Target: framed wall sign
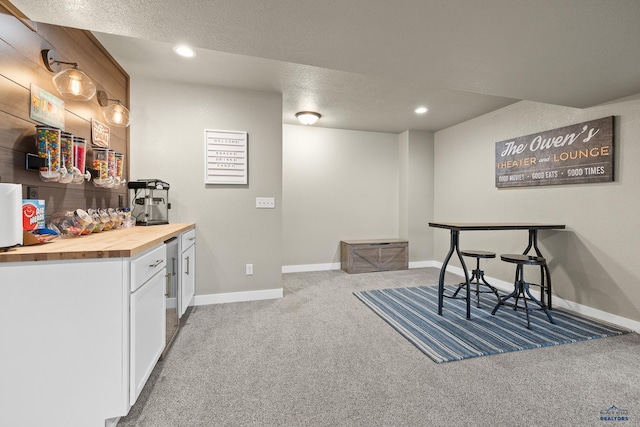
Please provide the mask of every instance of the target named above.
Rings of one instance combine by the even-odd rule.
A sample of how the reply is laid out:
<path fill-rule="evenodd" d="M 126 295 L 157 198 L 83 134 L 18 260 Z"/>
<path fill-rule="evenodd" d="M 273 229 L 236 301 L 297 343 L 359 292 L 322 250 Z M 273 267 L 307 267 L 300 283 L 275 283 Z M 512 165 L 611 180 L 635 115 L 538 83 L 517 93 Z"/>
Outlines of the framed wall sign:
<path fill-rule="evenodd" d="M 110 142 L 110 128 L 106 125 L 92 118 L 91 120 L 92 128 L 91 132 L 92 142 L 93 146 L 103 148 L 109 148 Z"/>
<path fill-rule="evenodd" d="M 495 145 L 495 187 L 513 187 L 605 182 L 614 181 L 614 137 L 613 130 L 614 118 L 612 116 L 499 142 Z"/>
<path fill-rule="evenodd" d="M 248 161 L 247 138 L 247 132 L 237 131 L 229 131 L 205 129 L 205 184 L 247 184 Z"/>
<path fill-rule="evenodd" d="M 65 114 L 64 101 L 34 84 L 30 84 L 30 91 L 31 100 L 30 105 L 30 118 L 41 123 L 65 130 Z"/>

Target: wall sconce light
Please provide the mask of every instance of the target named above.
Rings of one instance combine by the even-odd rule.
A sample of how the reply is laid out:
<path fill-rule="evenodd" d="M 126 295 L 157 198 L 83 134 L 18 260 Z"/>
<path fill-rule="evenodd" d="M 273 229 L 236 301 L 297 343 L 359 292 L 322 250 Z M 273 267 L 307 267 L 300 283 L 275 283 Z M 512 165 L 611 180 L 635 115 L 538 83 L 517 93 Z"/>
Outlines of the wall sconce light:
<path fill-rule="evenodd" d="M 312 125 L 316 123 L 321 116 L 319 113 L 308 111 L 303 111 L 295 114 L 296 117 L 302 124 L 307 125 Z"/>
<path fill-rule="evenodd" d="M 60 61 L 56 52 L 48 49 L 43 49 L 41 54 L 45 67 L 51 72 L 56 73 L 53 77 L 53 82 L 57 90 L 62 97 L 79 101 L 88 101 L 96 94 L 96 87 L 89 77 L 79 69 L 78 63 L 70 62 Z M 61 64 L 73 66 L 62 70 Z"/>
<path fill-rule="evenodd" d="M 130 123 L 130 111 L 117 99 L 109 99 L 105 91 L 100 90 L 97 93 L 98 104 L 103 107 L 103 114 L 108 124 L 119 127 L 127 127 Z M 116 103 L 109 105 L 109 101 L 115 101 Z"/>

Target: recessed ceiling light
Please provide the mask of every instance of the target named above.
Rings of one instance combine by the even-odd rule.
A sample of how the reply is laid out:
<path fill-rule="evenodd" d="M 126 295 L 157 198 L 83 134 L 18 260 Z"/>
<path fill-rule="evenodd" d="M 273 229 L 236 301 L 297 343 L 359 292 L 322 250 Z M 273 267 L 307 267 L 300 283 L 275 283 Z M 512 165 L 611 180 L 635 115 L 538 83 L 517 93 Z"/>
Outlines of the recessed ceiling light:
<path fill-rule="evenodd" d="M 419 107 L 414 110 L 414 112 L 417 114 L 423 114 L 427 112 L 429 110 L 425 107 Z"/>
<path fill-rule="evenodd" d="M 189 57 L 194 57 L 196 54 L 194 50 L 188 46 L 184 45 L 177 45 L 173 47 L 173 51 L 177 54 L 181 56 L 191 58 Z"/>

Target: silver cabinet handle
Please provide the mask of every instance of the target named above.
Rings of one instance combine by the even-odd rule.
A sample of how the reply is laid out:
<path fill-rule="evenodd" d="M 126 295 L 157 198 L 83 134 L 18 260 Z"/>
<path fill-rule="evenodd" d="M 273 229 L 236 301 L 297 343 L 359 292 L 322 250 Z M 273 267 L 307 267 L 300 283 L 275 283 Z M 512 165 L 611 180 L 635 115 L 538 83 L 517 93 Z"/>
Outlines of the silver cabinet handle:
<path fill-rule="evenodd" d="M 190 273 L 190 264 L 189 260 L 190 262 L 190 258 L 188 255 L 185 259 L 187 264 L 186 269 L 186 274 L 189 275 Z"/>
<path fill-rule="evenodd" d="M 163 262 L 163 259 L 159 259 L 154 262 L 154 263 L 149 265 L 149 267 L 153 268 L 158 266 L 159 265 Z"/>
<path fill-rule="evenodd" d="M 171 297 L 171 275 L 170 273 L 166 273 L 165 275 L 166 281 L 166 290 L 165 297 Z"/>
<path fill-rule="evenodd" d="M 187 239 L 190 241 L 196 240 L 195 239 L 195 237 L 192 237 Z"/>

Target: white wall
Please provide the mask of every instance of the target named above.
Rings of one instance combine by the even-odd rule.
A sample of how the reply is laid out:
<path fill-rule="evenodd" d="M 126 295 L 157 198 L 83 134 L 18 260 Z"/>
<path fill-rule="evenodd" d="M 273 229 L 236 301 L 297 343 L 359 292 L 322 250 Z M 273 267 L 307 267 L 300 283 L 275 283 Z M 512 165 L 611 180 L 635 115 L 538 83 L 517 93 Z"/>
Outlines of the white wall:
<path fill-rule="evenodd" d="M 335 263 L 340 262 L 340 241 L 353 239 L 399 238 L 399 163 L 398 136 L 394 134 L 344 130 L 292 125 L 283 125 L 283 266 L 292 266 Z"/>
<path fill-rule="evenodd" d="M 400 237 L 407 239 L 409 243 L 409 262 L 422 263 L 433 260 L 433 230 L 427 224 L 433 220 L 434 210 L 434 136 L 433 132 L 415 131 L 407 131 L 399 135 L 400 165 Z"/>
<path fill-rule="evenodd" d="M 427 226 L 433 217 L 433 153 L 434 135 L 430 132 L 407 131 L 399 135 L 393 134 L 284 125 L 283 136 L 283 262 L 286 270 L 304 267 L 309 269 L 335 267 L 340 260 L 339 240 L 386 238 L 404 238 L 409 240 L 409 262 L 426 262 L 433 259 L 433 231 Z"/>
<path fill-rule="evenodd" d="M 282 186 L 282 101 L 280 94 L 191 85 L 131 76 L 132 119 L 131 132 L 131 176 L 133 180 L 144 178 L 160 178 L 170 183 L 169 199 L 172 205 L 169 215 L 172 223 L 196 222 L 197 241 L 196 295 L 276 289 L 281 288 L 282 242 L 281 192 Z M 204 129 L 248 131 L 249 173 L 249 185 L 204 185 Z M 276 209 L 255 209 L 255 197 L 276 197 Z M 254 264 L 254 276 L 245 276 L 245 266 L 248 262 Z"/>
<path fill-rule="evenodd" d="M 514 222 L 523 221 L 567 224 L 567 231 L 540 231 L 541 249 L 550 260 L 554 291 L 561 298 L 633 320 L 640 321 L 640 263 L 637 259 L 640 235 L 640 170 L 635 163 L 640 156 L 640 95 L 588 109 L 576 109 L 523 101 L 442 131 L 435 133 L 435 221 L 483 222 L 497 221 Z M 610 183 L 565 185 L 523 188 L 497 189 L 494 183 L 495 143 L 504 140 L 612 115 L 615 116 L 615 182 Z M 521 252 L 526 245 L 527 232 L 463 232 L 460 238 L 462 248 L 491 250 L 498 253 Z M 485 270 L 488 275 L 507 281 L 513 281 L 513 267 L 498 260 L 488 261 Z M 450 237 L 447 230 L 435 230 L 435 257 L 441 262 L 447 252 Z"/>

